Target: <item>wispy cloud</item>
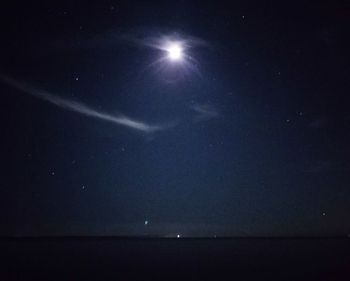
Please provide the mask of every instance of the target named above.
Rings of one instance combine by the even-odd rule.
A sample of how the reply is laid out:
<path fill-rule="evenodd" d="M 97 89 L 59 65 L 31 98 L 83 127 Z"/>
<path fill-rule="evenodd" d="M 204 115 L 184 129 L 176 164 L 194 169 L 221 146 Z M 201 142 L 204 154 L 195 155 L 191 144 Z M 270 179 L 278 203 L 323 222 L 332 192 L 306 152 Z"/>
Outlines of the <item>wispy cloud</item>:
<path fill-rule="evenodd" d="M 161 50 L 163 45 L 168 41 L 180 41 L 185 49 L 190 49 L 199 47 L 212 48 L 210 43 L 202 39 L 179 31 L 177 32 L 171 31 L 167 28 L 163 28 L 148 26 L 128 29 L 119 28 L 96 34 L 90 34 L 88 38 L 83 36 L 76 37 L 76 36 L 69 38 L 65 37 L 57 39 L 56 37 L 52 44 L 57 48 L 72 49 L 105 49 L 114 48 L 119 45 L 127 44 L 134 47 L 143 47 Z"/>
<path fill-rule="evenodd" d="M 303 170 L 306 173 L 322 173 L 329 172 L 344 171 L 348 171 L 350 170 L 350 166 L 342 163 L 329 160 L 323 160 L 321 161 L 316 161 L 307 167 Z"/>
<path fill-rule="evenodd" d="M 335 166 L 334 167 L 334 162 L 325 160 L 323 161 L 316 161 L 304 169 L 304 172 L 309 173 L 320 173 L 328 171 L 333 170 Z"/>
<path fill-rule="evenodd" d="M 309 123 L 309 127 L 313 128 L 314 129 L 321 129 L 327 126 L 327 125 L 329 121 L 327 118 L 323 117 L 319 117 L 314 119 Z"/>
<path fill-rule="evenodd" d="M 132 119 L 122 114 L 114 115 L 104 112 L 98 110 L 91 107 L 80 102 L 57 96 L 53 94 L 43 90 L 39 90 L 25 83 L 4 75 L 0 75 L 0 80 L 5 83 L 15 88 L 31 95 L 37 98 L 44 100 L 61 108 L 79 113 L 88 116 L 113 123 L 122 126 L 135 130 L 150 133 L 168 128 L 161 126 L 150 125 L 144 122 Z"/>
<path fill-rule="evenodd" d="M 219 116 L 219 112 L 211 105 L 207 104 L 195 104 L 190 107 L 197 113 L 194 119 L 195 123 L 196 122 L 206 121 L 211 119 L 216 118 Z"/>

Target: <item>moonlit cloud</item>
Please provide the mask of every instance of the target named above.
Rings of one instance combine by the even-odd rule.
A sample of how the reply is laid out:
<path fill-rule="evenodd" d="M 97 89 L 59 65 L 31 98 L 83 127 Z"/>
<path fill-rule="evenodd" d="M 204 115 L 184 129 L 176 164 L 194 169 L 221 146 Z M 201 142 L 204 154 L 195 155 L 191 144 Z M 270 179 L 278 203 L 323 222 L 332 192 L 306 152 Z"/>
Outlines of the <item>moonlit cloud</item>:
<path fill-rule="evenodd" d="M 206 121 L 211 119 L 216 118 L 219 116 L 219 112 L 212 106 L 208 104 L 196 104 L 191 107 L 197 114 L 195 117 L 194 121 L 197 122 Z"/>
<path fill-rule="evenodd" d="M 323 117 L 319 117 L 314 119 L 309 123 L 309 127 L 310 127 L 314 129 L 320 129 L 324 128 L 327 124 L 329 120 L 327 118 Z"/>
<path fill-rule="evenodd" d="M 308 166 L 303 169 L 303 172 L 308 173 L 324 173 L 331 172 L 344 171 L 348 171 L 350 170 L 350 166 L 346 164 L 340 162 L 329 160 L 317 160 L 319 161 L 315 161 Z"/>
<path fill-rule="evenodd" d="M 197 76 L 202 77 L 198 66 L 199 64 L 195 52 L 196 49 L 202 47 L 209 47 L 209 44 L 203 40 L 195 37 L 180 33 L 165 33 L 155 32 L 151 34 L 148 32 L 136 32 L 134 33 L 128 33 L 121 35 L 122 41 L 127 42 L 135 46 L 148 48 L 159 51 L 158 56 L 155 56 L 153 61 L 152 61 L 147 65 L 154 69 L 156 73 L 163 73 L 162 77 L 166 80 L 170 77 L 170 81 L 179 80 L 177 79 L 186 77 L 192 74 L 196 74 Z"/>
<path fill-rule="evenodd" d="M 87 38 L 81 37 L 78 41 L 75 37 L 69 40 L 63 38 L 59 40 L 55 39 L 55 44 L 56 48 L 75 49 L 85 48 L 92 49 L 112 49 L 122 45 L 127 45 L 134 49 L 141 48 L 144 54 L 150 54 L 149 50 L 155 50 L 153 58 L 149 58 L 144 62 L 147 70 L 152 70 L 155 74 L 160 76 L 163 81 L 168 82 L 172 82 L 192 76 L 202 77 L 199 65 L 201 64 L 195 51 L 201 48 L 211 48 L 211 45 L 206 41 L 200 38 L 189 35 L 182 32 L 175 32 L 164 29 L 160 30 L 159 28 L 146 27 L 140 28 L 124 30 L 123 29 L 113 30 Z"/>
<path fill-rule="evenodd" d="M 0 75 L 0 80 L 9 85 L 17 89 L 27 93 L 35 97 L 39 98 L 55 105 L 61 108 L 79 113 L 88 116 L 113 123 L 122 126 L 139 131 L 150 133 L 161 130 L 165 129 L 167 127 L 160 126 L 156 126 L 150 125 L 140 121 L 134 120 L 128 117 L 121 114 L 114 115 L 97 110 L 80 102 L 57 96 L 46 91 L 36 89 L 29 85 L 12 78 L 2 75 Z"/>
<path fill-rule="evenodd" d="M 117 35 L 121 40 L 125 42 L 129 42 L 135 45 L 149 47 L 155 49 L 164 50 L 164 46 L 166 46 L 169 42 L 176 41 L 180 43 L 185 49 L 191 49 L 199 47 L 207 47 L 210 45 L 202 39 L 179 32 L 162 32 L 155 30 L 150 30 L 144 29 L 142 30 L 137 30 L 126 32 L 122 32 Z"/>

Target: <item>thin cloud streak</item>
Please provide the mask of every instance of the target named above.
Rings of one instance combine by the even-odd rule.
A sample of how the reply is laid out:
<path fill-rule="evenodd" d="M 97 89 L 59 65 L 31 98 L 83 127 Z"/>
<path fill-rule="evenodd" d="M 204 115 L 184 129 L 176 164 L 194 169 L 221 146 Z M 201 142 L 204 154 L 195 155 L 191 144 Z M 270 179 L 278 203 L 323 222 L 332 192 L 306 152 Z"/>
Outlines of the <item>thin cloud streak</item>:
<path fill-rule="evenodd" d="M 219 117 L 219 113 L 218 112 L 215 108 L 210 105 L 206 104 L 196 104 L 191 107 L 197 114 L 195 117 L 194 121 L 197 122 L 206 121 L 215 118 Z"/>
<path fill-rule="evenodd" d="M 150 133 L 157 131 L 163 130 L 165 127 L 150 125 L 140 121 L 134 120 L 126 116 L 122 115 L 114 115 L 107 113 L 99 111 L 80 102 L 57 96 L 50 93 L 46 91 L 36 89 L 29 85 L 25 83 L 16 80 L 7 76 L 0 75 L 0 80 L 9 85 L 17 89 L 32 95 L 37 98 L 44 100 L 57 106 L 61 108 L 79 113 L 88 116 L 92 117 L 126 127 L 139 131 Z"/>

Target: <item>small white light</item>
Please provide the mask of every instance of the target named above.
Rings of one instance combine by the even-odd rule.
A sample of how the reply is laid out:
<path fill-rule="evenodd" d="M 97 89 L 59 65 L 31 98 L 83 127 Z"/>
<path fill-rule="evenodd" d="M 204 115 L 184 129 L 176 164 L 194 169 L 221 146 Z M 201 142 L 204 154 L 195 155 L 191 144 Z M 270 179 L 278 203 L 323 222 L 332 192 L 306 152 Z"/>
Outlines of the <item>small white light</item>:
<path fill-rule="evenodd" d="M 170 59 L 176 61 L 176 60 L 180 60 L 182 57 L 182 51 L 183 51 L 180 45 L 181 44 L 175 43 L 170 43 L 166 50 L 168 53 L 169 60 Z"/>
<path fill-rule="evenodd" d="M 177 238 L 180 238 L 180 234 L 177 234 Z"/>

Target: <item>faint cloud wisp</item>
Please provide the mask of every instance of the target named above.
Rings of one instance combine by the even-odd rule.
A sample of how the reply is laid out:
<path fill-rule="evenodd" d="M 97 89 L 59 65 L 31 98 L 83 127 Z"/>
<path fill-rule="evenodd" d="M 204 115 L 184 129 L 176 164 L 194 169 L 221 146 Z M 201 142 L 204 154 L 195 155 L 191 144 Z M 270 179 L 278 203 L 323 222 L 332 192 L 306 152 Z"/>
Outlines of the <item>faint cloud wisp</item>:
<path fill-rule="evenodd" d="M 207 121 L 211 119 L 219 117 L 219 112 L 212 106 L 208 104 L 194 104 L 191 108 L 197 113 L 195 117 L 194 118 L 194 122 L 198 122 Z"/>
<path fill-rule="evenodd" d="M 97 110 L 80 102 L 57 96 L 46 91 L 36 89 L 29 85 L 4 75 L 0 75 L 0 80 L 9 85 L 17 89 L 27 93 L 35 97 L 39 98 L 57 106 L 61 108 L 79 113 L 88 116 L 92 117 L 126 127 L 134 130 L 141 131 L 146 133 L 150 133 L 162 130 L 168 127 L 150 125 L 144 122 L 135 120 L 128 117 L 122 114 L 114 115 L 104 112 Z"/>

